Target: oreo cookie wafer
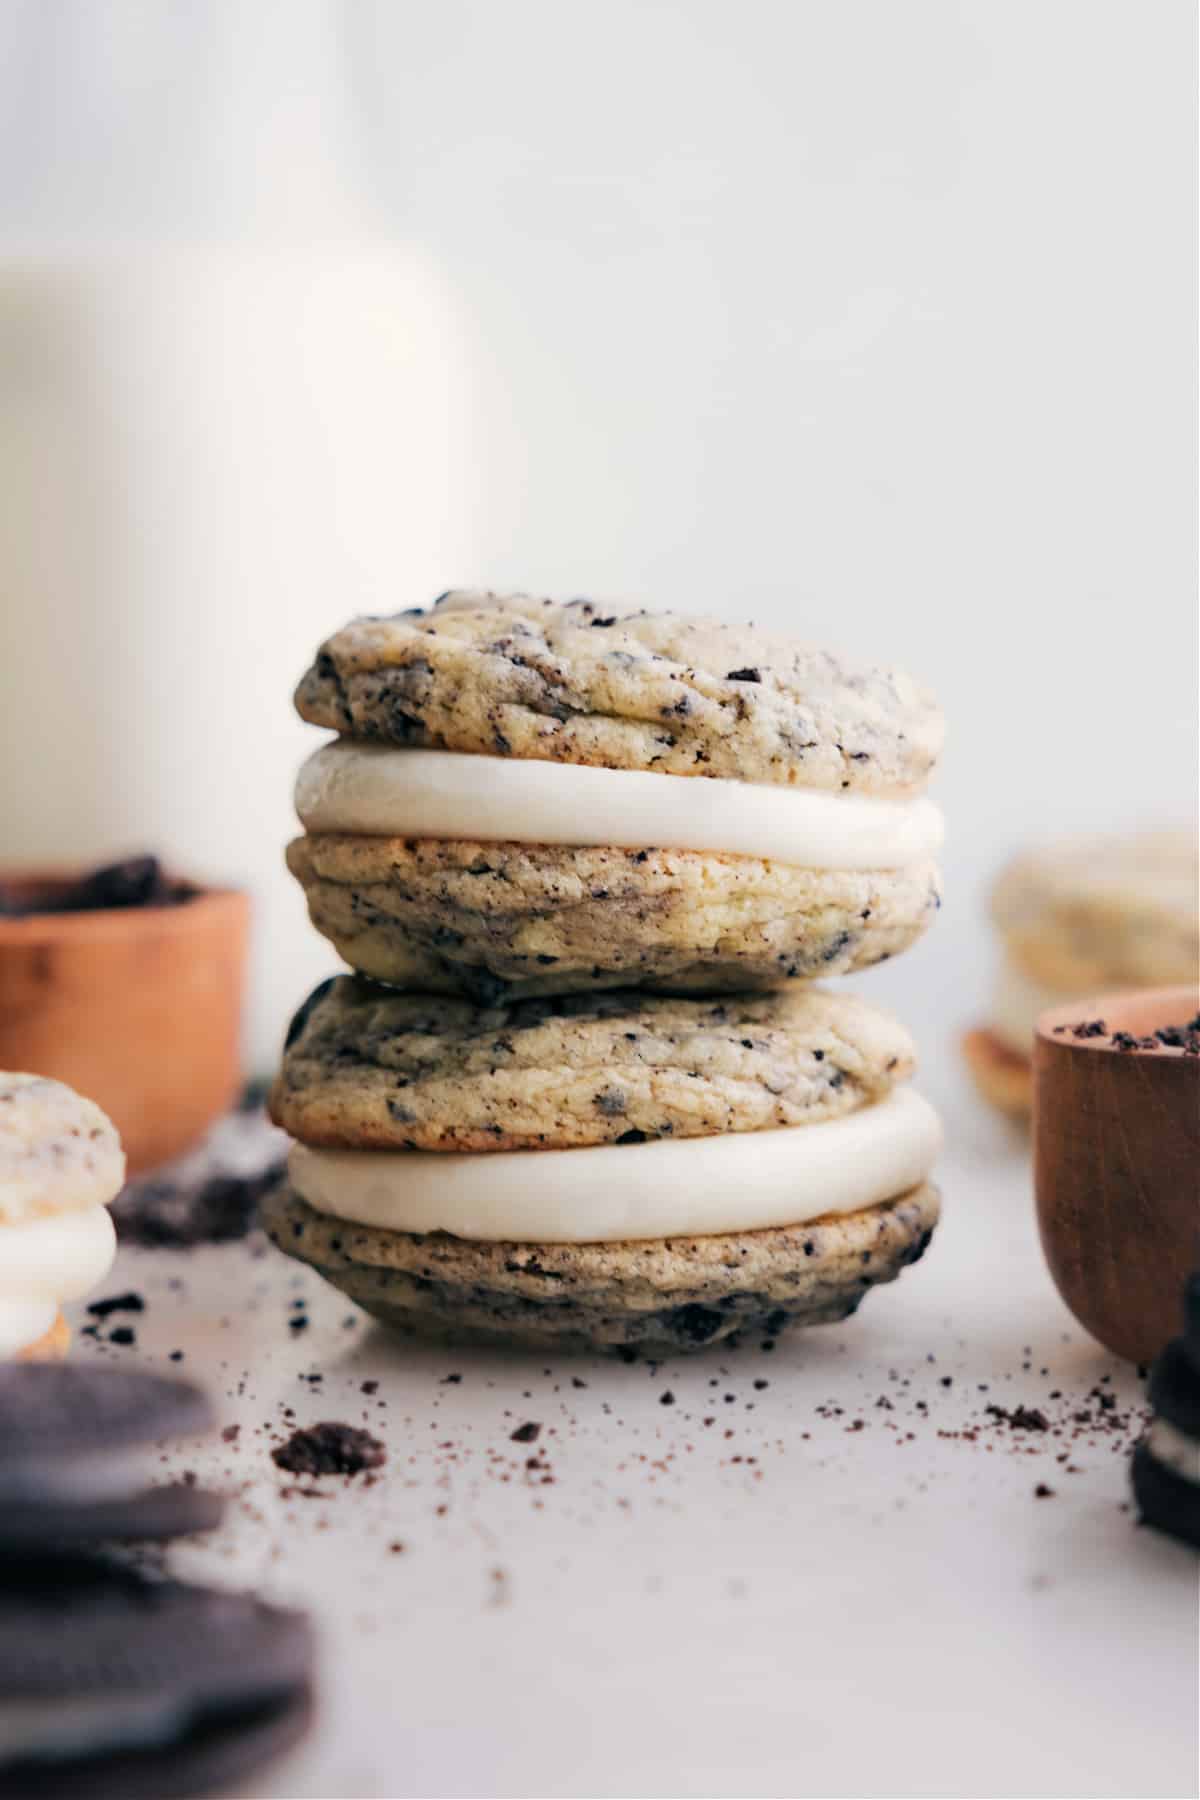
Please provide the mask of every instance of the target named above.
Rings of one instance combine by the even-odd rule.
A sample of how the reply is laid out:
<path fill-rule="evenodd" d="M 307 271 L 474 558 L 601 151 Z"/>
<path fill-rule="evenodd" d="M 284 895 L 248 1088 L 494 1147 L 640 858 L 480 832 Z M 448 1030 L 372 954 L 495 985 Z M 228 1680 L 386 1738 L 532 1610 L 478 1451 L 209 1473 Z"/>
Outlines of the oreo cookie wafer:
<path fill-rule="evenodd" d="M 33 1557 L 7 1567 L 0 1582 L 0 1800 L 164 1800 L 237 1788 L 303 1734 L 311 1714 L 312 1641 L 305 1617 L 242 1596 L 146 1578 L 114 1563 L 86 1557 Z"/>
<path fill-rule="evenodd" d="M 63 1363 L 0 1364 L 0 1553 L 65 1542 L 174 1537 L 215 1527 L 224 1506 L 220 1496 L 187 1484 L 163 1482 L 162 1443 L 209 1433 L 215 1421 L 208 1401 L 198 1388 L 145 1371 Z"/>
<path fill-rule="evenodd" d="M 1154 1415 L 1133 1455 L 1132 1482 L 1142 1521 L 1200 1550 L 1200 1272 L 1190 1277 L 1185 1296 L 1185 1334 L 1171 1341 L 1153 1366 L 1148 1392 Z"/>

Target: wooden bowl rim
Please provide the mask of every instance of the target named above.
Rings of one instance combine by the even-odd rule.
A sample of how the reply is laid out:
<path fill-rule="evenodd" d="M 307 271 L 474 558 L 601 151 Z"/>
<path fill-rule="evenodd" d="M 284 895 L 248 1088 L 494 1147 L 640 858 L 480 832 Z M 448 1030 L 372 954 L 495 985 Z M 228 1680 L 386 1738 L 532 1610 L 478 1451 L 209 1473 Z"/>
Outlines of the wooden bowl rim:
<path fill-rule="evenodd" d="M 37 942 L 75 942 L 88 939 L 131 938 L 152 927 L 159 936 L 164 928 L 185 936 L 193 926 L 207 924 L 224 912 L 232 922 L 246 918 L 250 897 L 244 888 L 211 886 L 171 872 L 169 878 L 188 882 L 197 890 L 185 900 L 164 904 L 89 909 L 76 912 L 36 912 L 10 917 L 0 916 L 0 949 Z M 87 871 L 58 868 L 0 868 L 0 883 L 68 884 Z"/>
<path fill-rule="evenodd" d="M 1100 1018 L 1113 1030 L 1125 1030 L 1124 1019 L 1135 1004 L 1139 1012 L 1161 1013 L 1161 1025 L 1180 1023 L 1200 1009 L 1200 988 L 1195 982 L 1151 989 L 1125 989 L 1058 1004 L 1040 1014 L 1036 1026 L 1036 1043 L 1062 1051 L 1093 1055 L 1109 1055 L 1128 1062 L 1144 1056 L 1162 1057 L 1194 1063 L 1200 1076 L 1200 1057 L 1185 1057 L 1180 1048 L 1161 1044 L 1153 1049 L 1141 1047 L 1131 1052 L 1117 1048 L 1108 1037 L 1078 1038 L 1054 1029 Z M 1142 1034 L 1156 1027 L 1144 1023 L 1138 1028 Z"/>

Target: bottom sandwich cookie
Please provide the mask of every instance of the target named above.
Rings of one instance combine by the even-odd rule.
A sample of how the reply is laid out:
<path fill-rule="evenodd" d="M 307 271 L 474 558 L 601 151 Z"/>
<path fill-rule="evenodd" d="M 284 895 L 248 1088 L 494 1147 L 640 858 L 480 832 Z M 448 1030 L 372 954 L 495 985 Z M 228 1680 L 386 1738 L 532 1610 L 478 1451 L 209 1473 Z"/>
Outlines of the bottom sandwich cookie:
<path fill-rule="evenodd" d="M 272 1103 L 275 1118 L 297 1137 L 286 1181 L 264 1204 L 264 1224 L 280 1248 L 314 1266 L 383 1321 L 421 1334 L 575 1348 L 691 1349 L 747 1331 L 829 1322 L 851 1314 L 871 1286 L 891 1279 L 923 1253 L 937 1219 L 938 1195 L 928 1179 L 941 1142 L 936 1114 L 902 1082 L 914 1066 L 912 1039 L 893 1019 L 852 997 L 816 989 L 700 1000 L 627 993 L 520 1002 L 489 1008 L 381 989 L 355 977 L 322 987 L 296 1017 Z"/>

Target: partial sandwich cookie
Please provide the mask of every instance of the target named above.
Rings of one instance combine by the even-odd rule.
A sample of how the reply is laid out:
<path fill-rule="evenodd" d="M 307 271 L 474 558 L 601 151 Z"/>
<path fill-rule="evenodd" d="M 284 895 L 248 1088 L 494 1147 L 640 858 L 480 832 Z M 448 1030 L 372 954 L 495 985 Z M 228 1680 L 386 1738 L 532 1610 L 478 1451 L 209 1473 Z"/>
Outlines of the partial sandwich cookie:
<path fill-rule="evenodd" d="M 463 592 L 445 596 L 429 611 L 356 621 L 327 641 L 296 693 L 301 716 L 340 734 L 301 769 L 295 799 L 306 834 L 289 848 L 289 865 L 305 890 L 313 922 L 356 969 L 393 984 L 490 1000 L 620 985 L 735 992 L 864 967 L 902 951 L 926 928 L 939 906 L 940 813 L 922 794 L 940 748 L 943 722 L 929 695 L 896 670 L 847 668 L 827 654 L 760 630 L 662 614 L 608 614 L 591 604 Z"/>
<path fill-rule="evenodd" d="M 0 1800 L 157 1800 L 216 1792 L 245 1792 L 260 1770 L 303 1737 L 311 1718 L 313 1645 L 305 1616 L 245 1596 L 144 1577 L 112 1562 L 84 1557 L 34 1557 L 6 1566 L 0 1588 Z"/>
<path fill-rule="evenodd" d="M 929 1176 L 941 1139 L 935 1114 L 902 1083 L 914 1066 L 913 1044 L 902 1026 L 855 997 L 801 986 L 772 994 L 700 999 L 625 992 L 520 1001 L 484 1008 L 384 990 L 347 976 L 320 987 L 294 1021 L 272 1103 L 273 1116 L 297 1138 L 286 1181 L 264 1204 L 264 1224 L 280 1249 L 307 1262 L 384 1321 L 422 1334 L 567 1348 L 689 1349 L 755 1328 L 773 1335 L 791 1323 L 821 1323 L 851 1314 L 871 1285 L 890 1279 L 923 1252 L 939 1213 Z"/>
<path fill-rule="evenodd" d="M 100 1109 L 59 1081 L 31 1074 L 0 1072 L 0 1360 L 54 1358 L 65 1355 L 70 1337 L 59 1306 L 88 1292 L 107 1274 L 115 1257 L 116 1238 L 108 1206 L 124 1183 L 125 1161 L 116 1129 Z"/>
<path fill-rule="evenodd" d="M 991 895 L 991 914 L 1002 948 L 988 1018 L 965 1036 L 962 1051 L 983 1097 L 1006 1112 L 1027 1115 L 1032 1107 L 1032 1050 L 1036 1021 L 1043 1012 L 1098 992 L 1180 985 L 1200 979 L 1200 849 L 1194 836 L 1184 831 L 1160 831 L 1132 837 L 1078 840 L 1020 855 L 1001 872 Z"/>
<path fill-rule="evenodd" d="M 1200 1272 L 1189 1279 L 1185 1300 L 1185 1334 L 1169 1343 L 1152 1370 L 1148 1391 L 1154 1415 L 1134 1452 L 1132 1464 L 1133 1489 L 1143 1521 L 1153 1527 L 1200 1549 Z"/>
<path fill-rule="evenodd" d="M 64 1543 L 175 1537 L 215 1528 L 223 1514 L 223 1499 L 189 1482 L 163 1480 L 163 1445 L 207 1435 L 215 1425 L 208 1399 L 192 1385 L 144 1371 L 103 1366 L 28 1362 L 0 1365 L 0 1555 Z"/>

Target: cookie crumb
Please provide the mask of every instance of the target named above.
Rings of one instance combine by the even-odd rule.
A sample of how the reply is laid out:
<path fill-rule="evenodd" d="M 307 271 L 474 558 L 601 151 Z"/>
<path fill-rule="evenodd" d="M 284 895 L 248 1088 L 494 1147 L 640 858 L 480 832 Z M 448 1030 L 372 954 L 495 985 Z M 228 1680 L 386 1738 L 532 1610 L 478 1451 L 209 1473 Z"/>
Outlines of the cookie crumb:
<path fill-rule="evenodd" d="M 297 1430 L 285 1443 L 276 1447 L 270 1454 L 276 1465 L 290 1473 L 311 1476 L 330 1474 L 352 1475 L 381 1466 L 386 1461 L 386 1446 L 371 1434 L 359 1428 L 340 1422 L 321 1422 L 314 1426 Z"/>
<path fill-rule="evenodd" d="M 86 1310 L 93 1317 L 101 1321 L 116 1312 L 129 1312 L 140 1313 L 145 1310 L 145 1299 L 137 1292 L 131 1291 L 124 1294 L 99 1299 L 88 1304 Z"/>

